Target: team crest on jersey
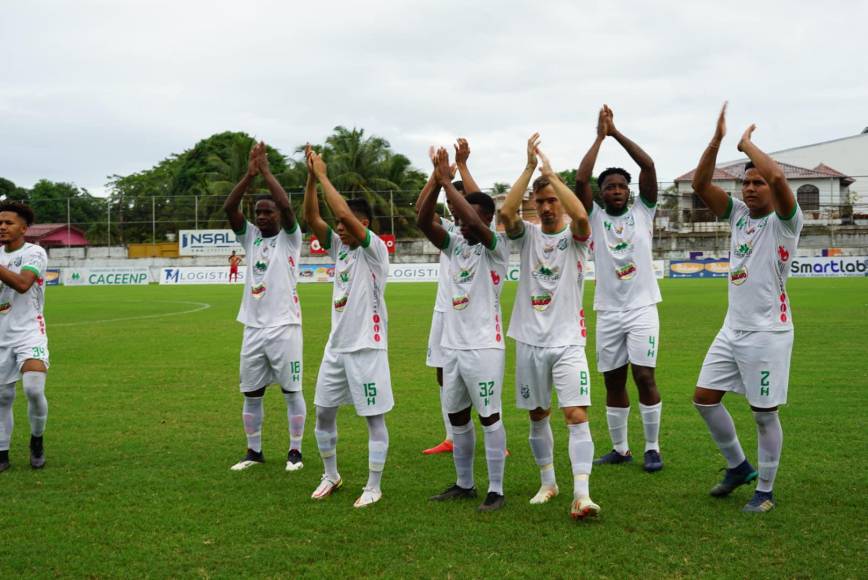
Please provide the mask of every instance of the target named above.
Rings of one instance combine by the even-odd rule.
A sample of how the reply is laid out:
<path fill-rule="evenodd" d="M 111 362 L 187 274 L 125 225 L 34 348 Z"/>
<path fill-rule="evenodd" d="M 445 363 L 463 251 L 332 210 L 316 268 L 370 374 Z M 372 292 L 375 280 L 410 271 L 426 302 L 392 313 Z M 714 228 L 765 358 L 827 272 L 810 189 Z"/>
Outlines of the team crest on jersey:
<path fill-rule="evenodd" d="M 782 246 L 778 246 L 778 250 L 777 251 L 779 259 L 782 262 L 787 262 L 789 258 L 789 253 L 787 249 Z"/>
<path fill-rule="evenodd" d="M 7 314 L 11 309 L 11 303 L 7 302 L 0 304 L 0 314 Z"/>
<path fill-rule="evenodd" d="M 261 237 L 257 237 L 254 242 L 254 246 L 258 247 L 261 246 L 263 240 Z"/>
<path fill-rule="evenodd" d="M 531 295 L 531 303 L 533 308 L 538 311 L 541 312 L 545 311 L 550 305 L 552 300 L 552 296 L 547 293 L 537 295 Z"/>
<path fill-rule="evenodd" d="M 345 308 L 347 304 L 348 300 L 348 295 L 345 295 L 340 298 L 334 302 L 334 309 L 338 312 L 342 312 Z"/>
<path fill-rule="evenodd" d="M 734 253 L 736 257 L 743 258 L 749 257 L 752 253 L 753 245 L 753 240 L 748 240 L 748 241 L 737 246 Z"/>
<path fill-rule="evenodd" d="M 730 280 L 732 284 L 738 286 L 743 284 L 747 280 L 748 276 L 748 271 L 746 267 L 742 266 L 730 272 Z"/>
<path fill-rule="evenodd" d="M 616 276 L 621 280 L 628 280 L 633 278 L 637 272 L 637 268 L 635 263 L 631 262 L 623 266 L 615 269 Z"/>
<path fill-rule="evenodd" d="M 347 251 L 342 249 L 338 254 L 338 259 L 341 261 L 346 261 L 348 255 Z"/>
<path fill-rule="evenodd" d="M 253 298 L 259 300 L 265 295 L 266 291 L 266 286 L 260 283 L 251 287 L 251 294 Z"/>
<path fill-rule="evenodd" d="M 523 399 L 529 399 L 530 395 L 530 390 L 528 385 L 521 385 L 520 389 L 520 393 Z"/>
<path fill-rule="evenodd" d="M 559 250 L 563 251 L 567 248 L 568 242 L 569 241 L 565 238 L 561 238 L 559 241 L 557 246 Z"/>
<path fill-rule="evenodd" d="M 457 296 L 453 297 L 452 302 L 453 308 L 456 310 L 462 310 L 466 308 L 469 304 L 470 299 L 468 295 Z"/>
<path fill-rule="evenodd" d="M 20 267 L 22 263 L 22 258 L 23 257 L 19 256 L 13 261 L 12 265 L 15 267 Z"/>

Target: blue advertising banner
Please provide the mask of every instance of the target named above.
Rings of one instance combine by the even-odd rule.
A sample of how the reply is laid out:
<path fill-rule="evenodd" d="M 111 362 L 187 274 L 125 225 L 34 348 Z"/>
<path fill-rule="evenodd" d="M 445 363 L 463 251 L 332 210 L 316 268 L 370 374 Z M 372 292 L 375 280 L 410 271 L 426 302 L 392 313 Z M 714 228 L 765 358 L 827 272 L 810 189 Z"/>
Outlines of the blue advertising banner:
<path fill-rule="evenodd" d="M 697 258 L 689 260 L 670 260 L 670 278 L 707 278 L 726 277 L 729 270 L 729 262 L 728 258 Z"/>

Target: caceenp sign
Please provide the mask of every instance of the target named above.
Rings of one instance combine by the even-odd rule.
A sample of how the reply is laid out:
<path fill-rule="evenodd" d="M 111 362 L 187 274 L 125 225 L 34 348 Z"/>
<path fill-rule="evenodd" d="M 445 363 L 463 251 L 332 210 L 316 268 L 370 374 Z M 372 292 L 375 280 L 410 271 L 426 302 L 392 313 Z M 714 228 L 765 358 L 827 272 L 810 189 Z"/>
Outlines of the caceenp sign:
<path fill-rule="evenodd" d="M 197 256 L 230 255 L 233 250 L 240 255 L 244 255 L 244 248 L 237 242 L 235 233 L 229 229 L 209 229 L 205 230 L 179 230 L 179 256 Z"/>
<path fill-rule="evenodd" d="M 126 285 L 147 285 L 150 281 L 150 269 L 146 268 L 62 268 L 62 274 L 63 284 L 67 286 Z"/>

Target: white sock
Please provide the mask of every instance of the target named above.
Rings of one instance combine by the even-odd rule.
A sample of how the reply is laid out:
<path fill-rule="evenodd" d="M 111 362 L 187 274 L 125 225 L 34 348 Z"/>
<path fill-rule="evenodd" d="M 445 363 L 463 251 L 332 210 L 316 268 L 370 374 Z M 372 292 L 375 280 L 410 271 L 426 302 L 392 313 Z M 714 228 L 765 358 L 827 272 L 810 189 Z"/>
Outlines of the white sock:
<path fill-rule="evenodd" d="M 553 435 L 550 424 L 550 417 L 547 416 L 538 421 L 530 420 L 530 428 L 529 441 L 533 456 L 540 469 L 541 484 L 551 486 L 555 485 L 556 480 L 553 462 Z"/>
<path fill-rule="evenodd" d="M 769 412 L 753 412 L 757 424 L 758 444 L 758 479 L 756 490 L 762 492 L 772 492 L 782 448 L 783 436 L 778 410 Z"/>
<path fill-rule="evenodd" d="M 694 405 L 707 424 L 710 434 L 727 462 L 727 466 L 731 469 L 736 467 L 745 461 L 745 456 L 739 441 L 732 418 L 722 403 L 711 405 L 703 405 L 694 402 Z"/>
<path fill-rule="evenodd" d="M 505 467 L 506 449 L 506 435 L 502 420 L 498 420 L 493 425 L 483 426 L 485 448 L 488 471 L 489 486 L 488 491 L 497 493 L 503 495 L 503 480 Z"/>
<path fill-rule="evenodd" d="M 303 395 L 301 391 L 287 392 L 283 392 L 287 405 L 287 411 L 290 442 L 290 449 L 295 449 L 301 452 L 302 440 L 304 431 L 306 416 L 306 404 Z"/>
<path fill-rule="evenodd" d="M 380 490 L 380 484 L 387 456 L 389 441 L 389 436 L 385 421 L 385 416 L 381 414 L 379 415 L 366 417 L 369 434 L 369 475 L 367 488 L 375 490 Z"/>
<path fill-rule="evenodd" d="M 446 408 L 445 389 L 442 387 L 440 387 L 440 394 L 441 412 L 444 424 L 445 430 L 445 439 L 451 441 L 453 440 L 452 425 L 449 419 L 448 412 Z"/>
<path fill-rule="evenodd" d="M 45 394 L 46 373 L 29 371 L 22 373 L 22 383 L 23 389 L 28 400 L 28 412 L 31 429 L 31 436 L 40 437 L 44 434 L 48 411 L 48 403 Z"/>
<path fill-rule="evenodd" d="M 247 439 L 247 447 L 252 450 L 260 453 L 262 449 L 261 438 L 261 430 L 264 416 L 263 397 L 251 397 L 245 396 L 243 406 L 242 416 L 244 428 Z"/>
<path fill-rule="evenodd" d="M 625 454 L 629 451 L 628 436 L 628 420 L 630 407 L 611 407 L 607 406 L 606 410 L 608 427 L 613 446 L 616 451 L 621 454 Z"/>
<path fill-rule="evenodd" d="M 569 452 L 574 480 L 574 497 L 581 498 L 589 496 L 589 478 L 592 468 L 594 453 L 594 446 L 588 422 L 569 424 Z"/>
<path fill-rule="evenodd" d="M 661 419 L 662 405 L 662 400 L 655 405 L 647 406 L 640 403 L 640 414 L 642 419 L 645 438 L 645 451 L 654 450 L 659 452 L 659 431 Z"/>
<path fill-rule="evenodd" d="M 315 435 L 320 455 L 323 461 L 325 475 L 334 481 L 340 477 L 337 469 L 336 446 L 338 435 L 336 420 L 338 407 L 324 407 L 316 406 L 316 414 Z"/>
<path fill-rule="evenodd" d="M 0 385 L 0 451 L 5 451 L 9 449 L 14 425 L 13 408 L 13 403 L 16 395 L 15 382 L 10 384 Z"/>
<path fill-rule="evenodd" d="M 453 433 L 453 459 L 457 476 L 457 485 L 462 488 L 469 489 L 474 487 L 474 475 L 473 471 L 476 437 L 473 421 L 471 420 L 465 425 L 452 427 Z"/>

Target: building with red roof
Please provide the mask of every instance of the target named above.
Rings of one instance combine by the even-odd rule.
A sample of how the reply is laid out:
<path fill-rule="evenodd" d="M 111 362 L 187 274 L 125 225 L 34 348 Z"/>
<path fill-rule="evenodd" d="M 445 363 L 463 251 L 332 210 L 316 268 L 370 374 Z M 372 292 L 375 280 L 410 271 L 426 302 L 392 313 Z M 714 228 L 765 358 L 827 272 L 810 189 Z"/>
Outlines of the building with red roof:
<path fill-rule="evenodd" d="M 30 243 L 34 243 L 46 248 L 57 247 L 80 247 L 89 245 L 84 231 L 75 226 L 64 224 L 66 223 L 50 223 L 48 224 L 35 224 L 29 227 L 25 235 L 25 240 Z"/>

